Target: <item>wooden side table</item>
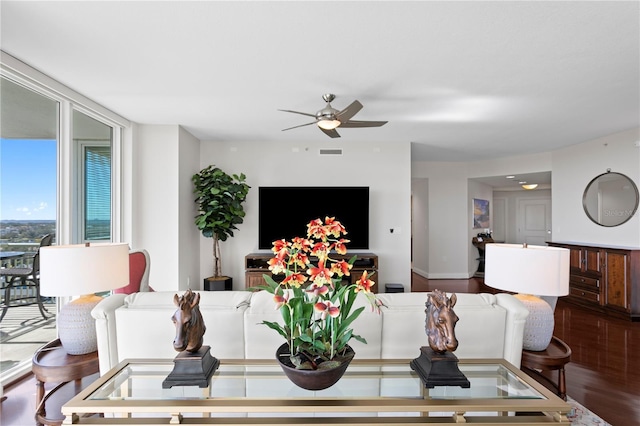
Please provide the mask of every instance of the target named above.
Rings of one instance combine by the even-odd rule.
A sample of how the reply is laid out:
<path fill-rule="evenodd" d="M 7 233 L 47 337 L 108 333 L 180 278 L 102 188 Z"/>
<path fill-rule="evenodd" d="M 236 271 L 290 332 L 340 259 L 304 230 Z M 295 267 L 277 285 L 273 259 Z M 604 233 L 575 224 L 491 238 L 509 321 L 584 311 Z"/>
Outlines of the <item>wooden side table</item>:
<path fill-rule="evenodd" d="M 37 425 L 58 425 L 62 424 L 62 419 L 53 419 L 47 418 L 45 407 L 47 399 L 70 381 L 75 381 L 76 390 L 75 394 L 79 393 L 82 378 L 99 372 L 98 351 L 82 355 L 68 355 L 62 346 L 60 340 L 56 339 L 40 348 L 34 355 L 32 361 L 32 368 L 36 381 L 36 410 L 35 419 Z M 60 382 L 50 392 L 45 395 L 44 382 Z"/>
<path fill-rule="evenodd" d="M 571 356 L 571 350 L 568 345 L 557 337 L 553 336 L 549 345 L 544 351 L 535 351 L 523 350 L 521 364 L 521 370 L 531 376 L 551 390 L 557 393 L 558 396 L 566 400 L 565 365 L 570 362 Z M 557 383 L 541 373 L 549 370 L 558 370 L 558 378 Z"/>
<path fill-rule="evenodd" d="M 487 243 L 494 243 L 494 240 L 490 237 L 472 237 L 472 245 L 477 248 L 479 253 L 479 257 L 475 259 L 479 261 L 477 270 L 473 277 L 483 277 L 485 269 L 485 249 Z"/>

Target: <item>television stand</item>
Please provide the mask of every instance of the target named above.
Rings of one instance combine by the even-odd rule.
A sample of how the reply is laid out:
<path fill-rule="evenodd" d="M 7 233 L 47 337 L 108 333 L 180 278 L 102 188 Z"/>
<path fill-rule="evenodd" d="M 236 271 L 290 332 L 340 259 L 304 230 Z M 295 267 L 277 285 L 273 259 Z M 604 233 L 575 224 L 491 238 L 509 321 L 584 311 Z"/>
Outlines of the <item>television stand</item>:
<path fill-rule="evenodd" d="M 350 282 L 355 283 L 361 276 L 366 269 L 370 277 L 375 272 L 372 280 L 377 284 L 373 286 L 372 290 L 375 294 L 380 291 L 380 285 L 378 274 L 378 256 L 372 253 L 349 253 L 345 255 L 333 254 L 330 256 L 335 259 L 343 259 L 347 260 L 351 259 L 354 255 L 357 256 L 350 273 Z M 273 257 L 273 253 L 252 253 L 245 256 L 245 288 L 249 288 L 264 285 L 263 274 L 272 275 L 268 268 L 268 261 Z M 315 263 L 316 259 L 311 258 L 311 261 Z"/>

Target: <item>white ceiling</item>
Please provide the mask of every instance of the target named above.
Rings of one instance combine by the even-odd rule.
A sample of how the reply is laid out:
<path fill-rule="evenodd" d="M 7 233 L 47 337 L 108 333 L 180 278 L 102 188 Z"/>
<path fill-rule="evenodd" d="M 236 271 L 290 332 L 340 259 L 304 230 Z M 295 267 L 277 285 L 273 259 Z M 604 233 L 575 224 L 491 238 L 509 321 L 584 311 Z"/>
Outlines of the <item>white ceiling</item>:
<path fill-rule="evenodd" d="M 135 123 L 180 124 L 203 141 L 326 141 L 328 147 L 342 146 L 356 140 L 412 142 L 412 159 L 426 161 L 470 161 L 547 151 L 640 126 L 640 3 L 636 1 L 402 2 L 398 1 L 312 2 L 176 2 L 109 2 L 1 1 L 1 49 Z M 314 113 L 324 106 L 321 95 L 328 92 L 338 95 L 332 106 L 340 110 L 357 98 L 365 107 L 354 120 L 390 120 L 383 128 L 338 129 L 343 138 L 331 140 L 313 125 L 284 132 L 280 130 L 310 121 L 309 117 L 277 111 L 287 109 Z"/>
<path fill-rule="evenodd" d="M 523 190 L 521 185 L 525 183 L 530 184 L 538 184 L 537 189 L 551 189 L 552 175 L 550 171 L 545 172 L 523 173 L 506 176 L 504 175 L 473 178 L 472 180 L 481 183 L 491 186 L 494 191 L 514 191 Z"/>

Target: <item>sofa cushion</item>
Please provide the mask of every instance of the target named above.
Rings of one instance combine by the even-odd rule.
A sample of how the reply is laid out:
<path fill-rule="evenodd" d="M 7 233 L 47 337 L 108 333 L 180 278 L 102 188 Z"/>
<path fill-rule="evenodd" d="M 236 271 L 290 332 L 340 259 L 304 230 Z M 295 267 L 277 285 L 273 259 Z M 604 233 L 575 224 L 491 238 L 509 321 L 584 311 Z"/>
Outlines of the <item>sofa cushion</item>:
<path fill-rule="evenodd" d="M 127 358 L 148 358 L 150 350 L 139 342 L 154 342 L 153 358 L 173 358 L 177 353 L 173 348 L 172 343 L 176 333 L 171 317 L 176 308 L 173 301 L 174 292 L 153 292 L 151 293 L 138 293 L 127 296 L 124 305 L 115 312 L 117 325 L 135 324 L 135 327 L 127 327 L 127 332 L 117 333 L 118 356 L 120 360 Z M 201 296 L 199 306 L 206 328 L 203 344 L 211 346 L 211 354 L 218 358 L 240 359 L 244 357 L 244 312 L 247 308 L 251 296 L 249 292 L 235 291 L 237 292 L 198 292 Z"/>
<path fill-rule="evenodd" d="M 232 309 L 248 306 L 251 299 L 252 292 L 240 291 L 217 291 L 213 292 L 203 291 L 197 291 L 200 295 L 200 300 L 199 305 L 202 311 L 203 307 L 216 308 L 227 308 Z M 143 309 L 157 309 L 161 307 L 171 306 L 174 307 L 173 297 L 176 293 L 179 297 L 183 292 L 164 292 L 155 292 L 137 293 L 129 295 L 125 298 L 125 306 Z"/>
<path fill-rule="evenodd" d="M 266 291 L 253 293 L 250 306 L 245 313 L 245 335 L 248 343 L 245 356 L 248 359 L 271 359 L 275 357 L 276 349 L 286 341 L 275 331 L 262 324 L 263 320 L 282 323 L 282 316 L 273 301 L 273 295 Z M 365 297 L 360 292 L 352 308 L 365 307 L 362 313 L 352 324 L 353 332 L 366 339 L 367 345 L 352 339 L 349 343 L 355 351 L 358 358 L 364 358 L 375 359 L 380 358 L 382 316 L 372 311 Z"/>
<path fill-rule="evenodd" d="M 455 330 L 459 345 L 454 354 L 459 358 L 503 358 L 504 340 L 495 337 L 504 335 L 506 313 L 505 309 L 495 304 L 496 300 L 494 295 L 457 293 L 457 302 L 453 309 L 464 313 L 456 325 Z M 379 295 L 379 299 L 388 307 L 384 309 L 382 329 L 383 340 L 381 357 L 389 359 L 398 358 L 414 358 L 418 356 L 421 346 L 428 346 L 428 341 L 425 329 L 427 293 L 387 293 Z"/>
<path fill-rule="evenodd" d="M 282 321 L 281 313 L 275 309 L 275 305 L 272 294 L 263 290 L 252 294 L 250 305 L 245 312 L 244 321 L 244 333 L 246 340 L 251 343 L 245 346 L 245 358 L 250 359 L 274 359 L 277 348 L 284 343 L 284 339 L 275 331 L 262 324 L 263 321 L 280 322 Z"/>
<path fill-rule="evenodd" d="M 172 300 L 176 292 L 164 292 L 111 295 L 97 305 L 91 313 L 96 320 L 101 374 L 103 374 L 125 358 L 173 358 L 177 355 L 172 345 L 176 330 L 170 318 L 176 308 Z M 281 322 L 281 314 L 275 308 L 271 294 L 267 292 L 225 291 L 202 291 L 200 306 L 207 329 L 204 336 L 204 344 L 211 346 L 213 356 L 220 358 L 274 359 L 276 349 L 285 341 L 276 332 L 261 324 L 264 320 Z M 518 367 L 521 359 L 523 330 L 528 312 L 522 303 L 510 294 L 471 294 L 457 293 L 458 301 L 454 309 L 460 318 L 455 331 L 460 344 L 455 353 L 459 358 L 503 358 Z M 365 298 L 360 294 L 356 304 L 365 307 L 364 312 L 353 324 L 354 331 L 368 341 L 367 345 L 351 340 L 357 358 L 413 359 L 418 356 L 420 347 L 428 345 L 425 329 L 425 311 L 426 293 L 392 293 L 377 295 L 384 305 L 381 315 L 371 311 Z"/>

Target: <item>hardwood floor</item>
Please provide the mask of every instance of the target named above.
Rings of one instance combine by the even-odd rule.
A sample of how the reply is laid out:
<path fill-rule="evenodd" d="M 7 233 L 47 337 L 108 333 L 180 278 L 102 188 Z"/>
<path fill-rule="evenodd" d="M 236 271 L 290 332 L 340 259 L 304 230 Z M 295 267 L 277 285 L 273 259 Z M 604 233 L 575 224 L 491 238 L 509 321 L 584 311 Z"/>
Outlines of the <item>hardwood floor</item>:
<path fill-rule="evenodd" d="M 594 412 L 603 419 L 615 426 L 640 425 L 640 323 L 603 316 L 559 300 L 555 312 L 556 322 L 555 335 L 567 343 L 572 348 L 572 359 L 566 369 L 567 394 Z M 0 424 L 17 426 L 34 425 L 35 383 L 32 375 L 5 390 L 8 399 L 1 404 Z M 428 280 L 414 274 L 412 282 L 412 292 L 424 292 L 438 289 L 443 291 L 459 293 L 488 291 L 481 278 L 472 278 L 468 280 Z"/>
<path fill-rule="evenodd" d="M 560 298 L 555 311 L 555 335 L 568 344 L 572 351 L 571 361 L 566 368 L 567 394 L 605 420 L 615 426 L 640 425 L 640 323 L 602 315 L 565 302 Z M 465 292 L 492 291 L 485 286 L 481 278 L 472 278 L 468 280 L 428 280 L 414 273 L 412 280 L 412 292 L 430 291 L 437 289 L 449 292 Z"/>
<path fill-rule="evenodd" d="M 640 323 L 607 317 L 560 301 L 555 312 L 556 323 L 554 334 L 572 347 L 572 361 L 567 367 L 567 393 L 613 425 L 640 425 Z"/>

